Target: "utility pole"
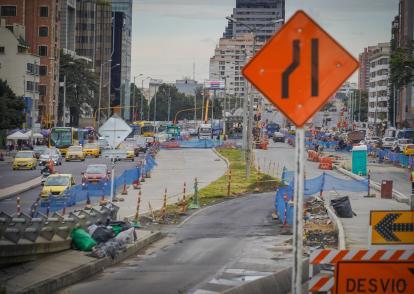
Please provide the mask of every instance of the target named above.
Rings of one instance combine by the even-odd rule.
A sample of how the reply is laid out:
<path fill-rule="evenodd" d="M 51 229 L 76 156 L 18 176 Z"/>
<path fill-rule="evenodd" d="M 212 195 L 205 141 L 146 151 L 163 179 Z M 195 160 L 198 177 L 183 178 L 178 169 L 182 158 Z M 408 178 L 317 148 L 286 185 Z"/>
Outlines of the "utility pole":
<path fill-rule="evenodd" d="M 64 76 L 64 80 L 63 97 L 63 127 L 67 126 L 66 125 L 66 73 Z"/>
<path fill-rule="evenodd" d="M 170 116 L 171 102 L 170 91 L 170 87 L 168 90 L 168 116 L 167 121 L 170 122 Z"/>
<path fill-rule="evenodd" d="M 144 92 L 144 79 L 142 79 L 141 84 L 141 90 L 140 111 L 140 119 L 142 122 L 143 118 L 143 108 Z"/>
<path fill-rule="evenodd" d="M 133 109 L 132 114 L 132 121 L 135 121 L 135 96 L 136 80 L 136 76 L 134 76 L 134 80 L 133 95 L 133 102 L 132 102 L 133 104 L 132 111 Z"/>

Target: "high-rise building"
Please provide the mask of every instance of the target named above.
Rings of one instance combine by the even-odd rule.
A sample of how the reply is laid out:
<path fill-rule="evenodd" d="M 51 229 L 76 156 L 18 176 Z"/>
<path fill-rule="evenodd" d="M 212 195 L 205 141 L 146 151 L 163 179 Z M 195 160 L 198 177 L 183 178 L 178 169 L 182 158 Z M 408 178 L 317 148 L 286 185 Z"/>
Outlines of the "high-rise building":
<path fill-rule="evenodd" d="M 22 96 L 25 104 L 25 128 L 33 128 L 33 122 L 38 121 L 38 100 L 39 94 L 38 90 L 39 82 L 39 70 L 40 58 L 36 55 L 28 53 L 29 45 L 25 40 L 25 27 L 17 24 L 6 28 L 4 19 L 2 19 L 0 25 L 0 79 L 7 82 L 12 91 L 18 96 Z"/>
<path fill-rule="evenodd" d="M 410 0 L 399 0 L 399 13 L 392 23 L 392 38 L 391 42 L 392 48 L 392 52 L 399 48 L 408 47 L 414 40 L 414 1 Z M 397 127 L 414 127 L 414 95 L 413 82 L 401 87 L 391 86 L 393 93 L 392 97 L 396 97 L 392 104 L 395 108 L 396 124 Z"/>
<path fill-rule="evenodd" d="M 226 38 L 221 38 L 218 45 L 215 50 L 214 56 L 210 58 L 210 63 L 209 80 L 218 80 L 225 81 L 225 90 L 226 94 L 241 98 L 246 96 L 247 84 L 241 72 L 243 67 L 251 57 L 253 54 L 253 36 L 250 34 L 245 34 L 230 39 Z M 257 43 L 257 47 L 261 47 L 261 43 Z"/>
<path fill-rule="evenodd" d="M 236 0 L 236 8 L 234 8 L 231 17 L 238 21 L 236 22 L 231 22 L 230 20 L 223 35 L 224 38 L 230 38 L 245 34 L 250 32 L 246 25 L 256 29 L 257 30 L 256 35 L 258 40 L 263 42 L 269 39 L 281 26 L 283 22 L 274 22 L 277 20 L 284 20 L 285 16 L 285 0 Z"/>
<path fill-rule="evenodd" d="M 40 78 L 38 90 L 39 94 L 38 105 L 35 99 L 33 106 L 39 110 L 38 121 L 45 127 L 50 127 L 56 125 L 57 121 L 58 92 L 59 88 L 59 61 L 60 35 L 59 12 L 59 5 L 58 0 L 1 0 L 1 11 L 0 18 L 5 20 L 8 27 L 18 24 L 25 26 L 25 35 L 29 53 L 40 56 L 40 61 L 39 72 Z"/>
<path fill-rule="evenodd" d="M 61 33 L 60 38 L 60 45 L 64 52 L 72 55 L 75 54 L 76 46 L 76 0 L 60 0 L 60 26 L 61 24 L 60 33 Z"/>
<path fill-rule="evenodd" d="M 91 66 L 98 75 L 102 78 L 101 89 L 101 108 L 108 107 L 110 93 L 109 86 L 111 77 L 110 77 L 112 45 L 113 38 L 112 29 L 112 8 L 110 0 L 76 0 L 76 55 L 89 59 Z M 107 113 L 107 110 L 102 110 L 102 113 Z"/>
<path fill-rule="evenodd" d="M 122 117 L 127 120 L 131 119 L 131 107 L 130 91 L 131 69 L 131 45 L 132 23 L 132 0 L 112 0 L 113 30 L 114 36 L 112 62 L 112 73 L 111 92 L 113 96 L 112 105 L 115 106 L 121 105 Z"/>
<path fill-rule="evenodd" d="M 370 66 L 369 60 L 370 54 L 374 48 L 374 46 L 370 46 L 366 48 L 364 48 L 364 52 L 360 53 L 359 56 L 359 61 L 360 65 L 358 73 L 358 89 L 364 91 L 368 91 L 369 88 Z"/>
<path fill-rule="evenodd" d="M 389 70 L 390 48 L 390 42 L 385 43 L 379 43 L 372 51 L 369 58 L 370 68 L 370 73 L 368 97 L 368 125 L 376 125 L 388 122 L 388 117 L 389 111 L 388 107 L 389 95 Z"/>

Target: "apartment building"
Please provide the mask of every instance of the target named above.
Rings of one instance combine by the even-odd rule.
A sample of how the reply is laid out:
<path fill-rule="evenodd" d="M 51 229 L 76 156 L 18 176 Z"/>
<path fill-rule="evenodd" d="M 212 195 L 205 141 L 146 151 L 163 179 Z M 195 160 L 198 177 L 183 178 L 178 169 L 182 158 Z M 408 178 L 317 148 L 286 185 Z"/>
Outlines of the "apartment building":
<path fill-rule="evenodd" d="M 24 127 L 29 128 L 33 127 L 33 123 L 38 121 L 39 87 L 39 71 L 40 59 L 37 55 L 29 54 L 29 46 L 25 39 L 25 27 L 21 25 L 15 24 L 6 28 L 5 21 L 3 18 L 0 24 L 0 79 L 6 81 L 14 93 L 18 96 L 22 96 L 25 104 L 25 116 L 26 118 Z"/>
<path fill-rule="evenodd" d="M 384 122 L 388 122 L 389 106 L 389 70 L 390 48 L 390 42 L 379 43 L 372 51 L 369 58 L 370 68 L 370 73 L 368 97 L 368 125 L 377 125 Z"/>
<path fill-rule="evenodd" d="M 259 41 L 264 42 L 270 38 L 281 26 L 284 22 L 279 20 L 285 20 L 285 0 L 237 0 L 236 5 L 231 16 L 236 22 L 229 21 L 228 26 L 227 26 L 223 35 L 224 38 L 232 38 L 239 35 L 243 35 L 250 32 L 250 30 L 247 26 L 256 29 L 256 36 Z"/>
<path fill-rule="evenodd" d="M 57 0 L 2 0 L 0 3 L 0 18 L 5 20 L 6 26 L 11 29 L 16 23 L 25 27 L 25 40 L 27 43 L 29 53 L 40 57 L 39 73 L 40 77 L 38 89 L 39 93 L 38 108 L 39 113 L 38 117 L 38 121 L 44 127 L 50 127 L 56 125 L 57 121 L 58 92 L 59 88 L 59 57 L 60 39 L 59 4 Z"/>

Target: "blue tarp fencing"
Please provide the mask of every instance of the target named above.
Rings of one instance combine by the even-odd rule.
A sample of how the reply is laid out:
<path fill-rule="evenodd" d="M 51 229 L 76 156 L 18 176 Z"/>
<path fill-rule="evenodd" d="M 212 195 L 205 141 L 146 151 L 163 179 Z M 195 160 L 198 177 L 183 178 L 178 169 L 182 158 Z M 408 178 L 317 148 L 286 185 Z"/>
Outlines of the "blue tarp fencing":
<path fill-rule="evenodd" d="M 223 145 L 224 141 L 213 139 L 195 139 L 193 140 L 183 141 L 179 141 L 179 148 L 213 148 L 218 147 Z"/>
<path fill-rule="evenodd" d="M 305 199 L 315 194 L 327 191 L 339 191 L 360 192 L 364 192 L 368 191 L 368 179 L 360 180 L 347 180 L 339 178 L 324 172 L 320 176 L 310 179 L 305 179 L 305 189 L 304 191 Z M 275 199 L 275 204 L 276 212 L 280 220 L 292 226 L 293 220 L 293 203 L 288 201 L 293 201 L 294 189 L 294 172 L 284 168 L 282 174 L 282 183 L 286 185 L 278 188 Z"/>
<path fill-rule="evenodd" d="M 49 196 L 47 201 L 42 201 L 40 207 L 37 208 L 37 212 L 45 214 L 49 212 L 55 212 L 61 210 L 66 207 L 70 207 L 93 198 L 109 196 L 111 191 L 111 180 L 106 181 L 102 181 L 95 183 L 86 183 L 77 185 L 64 192 L 64 195 L 54 196 Z M 143 175 L 152 170 L 156 165 L 154 158 L 149 153 L 146 155 L 142 166 L 138 166 L 127 170 L 124 170 L 122 174 L 115 178 L 114 183 L 114 196 L 122 190 L 124 185 L 130 185 Z M 31 210 L 33 212 L 33 206 Z"/>
<path fill-rule="evenodd" d="M 378 148 L 374 148 L 370 146 L 368 146 L 368 152 L 375 155 L 379 160 L 380 162 L 389 161 L 393 163 L 394 164 L 400 165 L 401 167 L 414 168 L 414 157 L 412 156 L 408 156 L 401 153 L 391 152 L 393 151 L 385 149 L 383 150 Z"/>

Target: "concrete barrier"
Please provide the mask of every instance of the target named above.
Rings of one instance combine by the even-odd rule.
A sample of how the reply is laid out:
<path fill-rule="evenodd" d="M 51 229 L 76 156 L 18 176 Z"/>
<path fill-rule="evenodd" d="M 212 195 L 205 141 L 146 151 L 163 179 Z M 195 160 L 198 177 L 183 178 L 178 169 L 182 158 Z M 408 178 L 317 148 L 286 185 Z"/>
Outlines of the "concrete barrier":
<path fill-rule="evenodd" d="M 394 199 L 398 202 L 409 204 L 409 199 L 407 196 L 400 192 L 393 189 L 393 199 Z M 336 167 L 336 168 L 339 172 L 352 178 L 357 180 L 361 180 L 366 179 L 358 175 L 356 175 L 349 171 L 345 169 L 340 167 Z M 381 191 L 381 185 L 371 180 L 370 183 L 370 187 L 379 192 Z"/>
<path fill-rule="evenodd" d="M 285 294 L 290 292 L 291 288 L 292 268 L 287 268 L 272 274 L 268 276 L 246 283 L 240 286 L 235 287 L 222 292 L 222 293 L 227 294 Z M 304 284 L 303 291 L 305 294 L 307 291 L 307 282 L 309 278 L 309 259 L 304 259 L 303 263 L 302 280 Z"/>

